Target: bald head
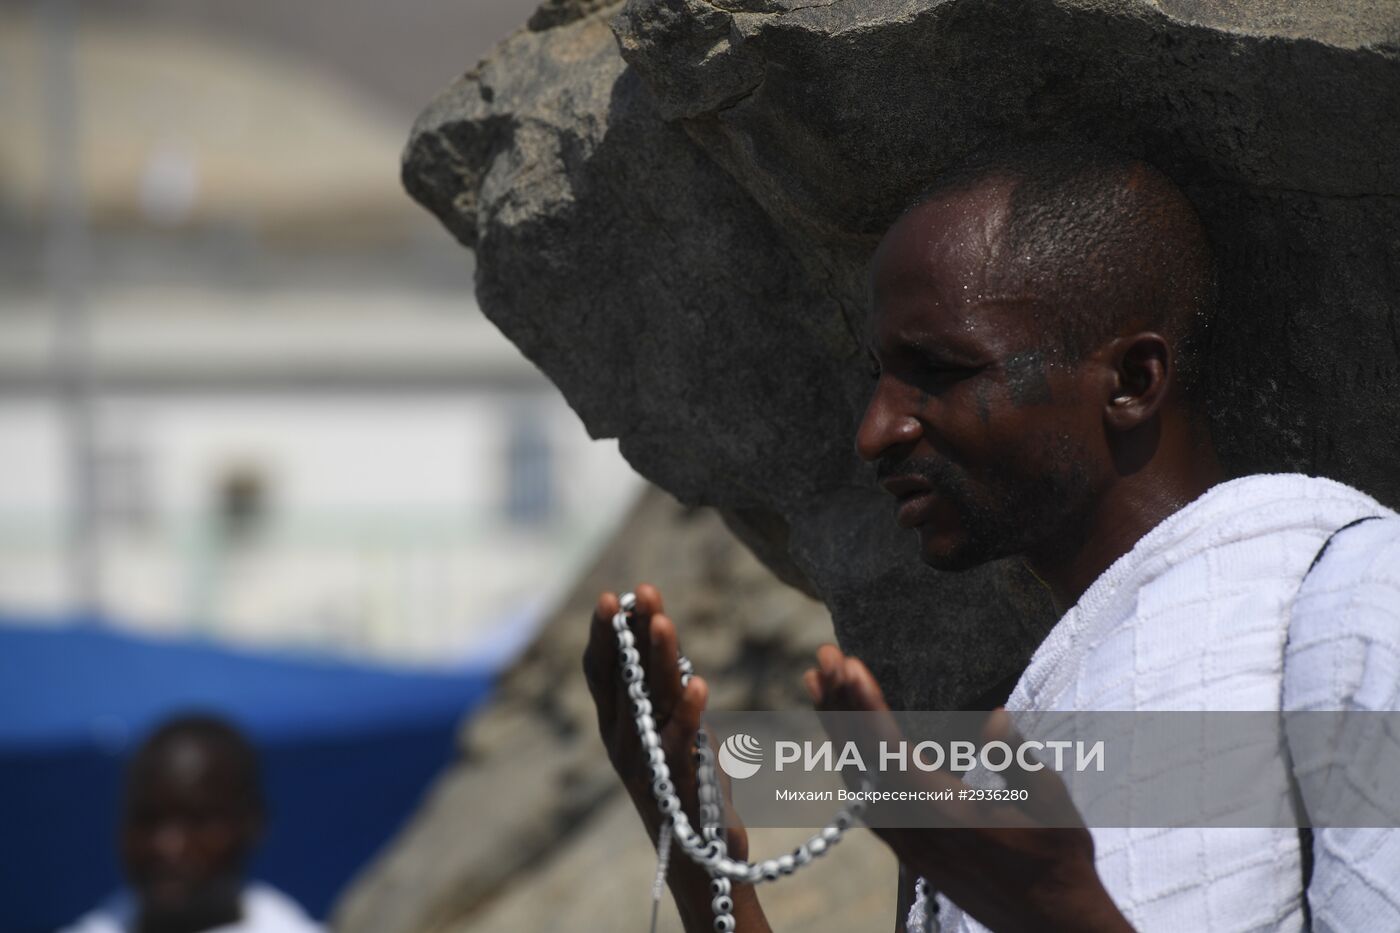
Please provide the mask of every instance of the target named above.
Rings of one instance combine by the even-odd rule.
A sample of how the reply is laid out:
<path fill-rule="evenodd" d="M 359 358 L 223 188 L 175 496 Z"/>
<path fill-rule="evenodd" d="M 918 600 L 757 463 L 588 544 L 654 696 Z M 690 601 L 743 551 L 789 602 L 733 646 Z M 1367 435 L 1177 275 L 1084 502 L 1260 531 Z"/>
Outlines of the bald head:
<path fill-rule="evenodd" d="M 1174 387 L 1186 397 L 1197 397 L 1201 371 L 1201 349 L 1213 307 L 1213 266 L 1206 232 L 1192 205 L 1171 180 L 1147 163 L 1095 146 L 1051 143 L 1018 145 L 979 152 L 950 169 L 918 197 L 910 212 L 982 187 L 996 191 L 1002 207 L 988 216 L 987 249 L 992 259 L 985 273 L 986 287 L 998 297 L 1014 296 L 1037 307 L 1050 348 L 1071 364 L 1112 337 L 1138 330 L 1160 332 L 1174 351 Z"/>
<path fill-rule="evenodd" d="M 245 736 L 231 723 L 215 715 L 191 714 L 169 720 L 147 737 L 133 757 L 128 771 L 128 792 L 133 793 L 152 781 L 173 780 L 185 783 L 210 782 L 217 786 L 231 804 L 255 814 L 261 813 L 262 803 L 257 754 Z"/>

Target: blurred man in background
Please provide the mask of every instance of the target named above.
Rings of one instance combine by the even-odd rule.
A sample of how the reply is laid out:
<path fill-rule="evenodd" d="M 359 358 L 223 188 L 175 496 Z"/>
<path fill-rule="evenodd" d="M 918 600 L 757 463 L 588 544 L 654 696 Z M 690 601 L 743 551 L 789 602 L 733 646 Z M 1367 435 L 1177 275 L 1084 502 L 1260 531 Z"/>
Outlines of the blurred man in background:
<path fill-rule="evenodd" d="M 67 933 L 311 933 L 320 929 L 291 899 L 265 884 L 245 881 L 246 865 L 262 833 L 265 817 L 256 752 L 242 733 L 223 719 L 207 715 L 184 715 L 170 720 L 155 731 L 136 752 L 128 769 L 120 847 L 123 865 L 130 889 L 78 921 Z"/>

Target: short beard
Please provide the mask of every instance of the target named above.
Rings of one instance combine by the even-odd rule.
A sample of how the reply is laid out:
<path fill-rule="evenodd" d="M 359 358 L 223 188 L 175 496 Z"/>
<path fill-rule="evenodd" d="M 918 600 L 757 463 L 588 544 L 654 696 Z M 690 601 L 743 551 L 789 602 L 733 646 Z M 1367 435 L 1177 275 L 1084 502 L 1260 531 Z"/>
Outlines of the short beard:
<path fill-rule="evenodd" d="M 932 559 L 925 555 L 924 560 L 937 570 L 959 572 L 999 559 L 1041 552 L 1053 540 L 1060 547 L 1077 548 L 1082 542 L 1082 532 L 1092 485 L 1082 457 L 1066 435 L 1055 439 L 1047 467 L 1029 477 L 1000 469 L 981 484 L 973 483 L 964 470 L 944 458 L 915 458 L 899 462 L 897 472 L 902 475 L 916 475 L 926 480 L 938 496 L 946 500 L 958 516 L 964 540 L 949 553 Z"/>

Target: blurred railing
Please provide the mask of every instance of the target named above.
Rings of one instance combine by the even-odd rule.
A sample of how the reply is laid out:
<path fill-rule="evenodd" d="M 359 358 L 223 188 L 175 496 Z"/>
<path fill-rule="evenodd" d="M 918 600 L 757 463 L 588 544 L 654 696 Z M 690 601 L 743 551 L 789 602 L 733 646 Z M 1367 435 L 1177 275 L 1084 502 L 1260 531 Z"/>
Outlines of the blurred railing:
<path fill-rule="evenodd" d="M 393 663 L 451 665 L 473 657 L 491 661 L 510 656 L 528 637 L 537 618 L 573 579 L 613 527 L 611 522 L 560 519 L 524 525 L 502 518 L 401 512 L 307 514 L 233 532 L 223 523 L 204 517 L 186 517 L 102 534 L 97 545 L 102 569 L 99 605 L 103 615 L 124 628 L 159 633 L 196 633 L 234 644 L 291 648 Z M 67 600 L 62 526 L 57 515 L 0 515 L 0 617 L 7 611 L 60 617 Z"/>

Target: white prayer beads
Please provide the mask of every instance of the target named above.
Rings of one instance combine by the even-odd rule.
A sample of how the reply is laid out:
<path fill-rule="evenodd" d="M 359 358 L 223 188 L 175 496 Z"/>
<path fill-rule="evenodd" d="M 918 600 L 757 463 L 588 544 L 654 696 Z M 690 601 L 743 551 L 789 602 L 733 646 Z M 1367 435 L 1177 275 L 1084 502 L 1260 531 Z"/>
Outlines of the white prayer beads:
<path fill-rule="evenodd" d="M 640 741 L 646 754 L 653 796 L 664 820 L 669 820 L 661 837 L 665 846 L 672 837 L 684 853 L 710 873 L 714 929 L 720 933 L 735 931 L 731 882 L 759 883 L 790 875 L 836 844 L 866 806 L 862 800 L 836 813 L 833 822 L 788 854 L 754 864 L 729 858 L 722 822 L 721 796 L 715 772 L 715 758 L 703 727 L 696 731 L 695 754 L 701 833 L 697 836 L 676 794 L 661 745 L 634 635 L 628 623 L 636 604 L 635 594 L 629 592 L 620 597 L 620 610 L 612 619 L 619 649 L 619 659 Z M 666 869 L 666 853 L 659 853 L 658 879 L 652 891 L 659 898 Z M 678 657 L 682 686 L 687 684 L 694 671 L 688 658 Z M 863 789 L 872 789 L 867 780 Z"/>

